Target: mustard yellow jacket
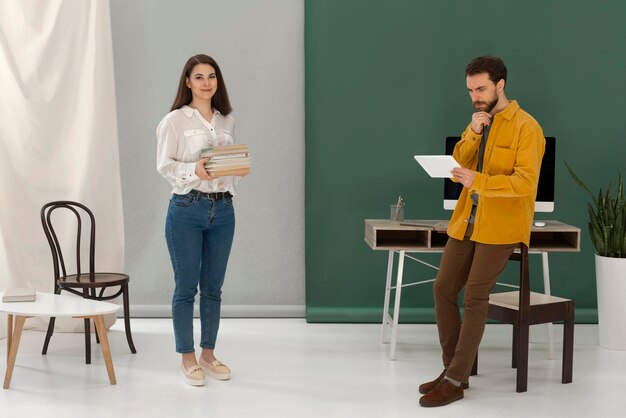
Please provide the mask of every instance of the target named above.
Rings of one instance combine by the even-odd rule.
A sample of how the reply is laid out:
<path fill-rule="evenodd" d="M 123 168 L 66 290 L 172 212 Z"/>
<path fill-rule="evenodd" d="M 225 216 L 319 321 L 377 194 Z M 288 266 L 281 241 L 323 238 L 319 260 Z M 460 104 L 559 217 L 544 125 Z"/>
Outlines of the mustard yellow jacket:
<path fill-rule="evenodd" d="M 470 189 L 464 188 L 451 218 L 447 233 L 451 237 L 462 240 L 468 224 L 472 206 L 471 193 L 478 193 L 479 199 L 471 241 L 489 244 L 508 244 L 522 242 L 529 244 L 540 167 L 545 148 L 545 140 L 541 127 L 535 119 L 520 108 L 517 102 L 513 99 L 505 109 L 493 117 L 484 155 L 482 173 L 477 173 Z M 479 146 L 483 136 L 473 132 L 470 124 L 463 133 L 453 152 L 453 156 L 461 166 L 473 170 L 477 168 Z"/>

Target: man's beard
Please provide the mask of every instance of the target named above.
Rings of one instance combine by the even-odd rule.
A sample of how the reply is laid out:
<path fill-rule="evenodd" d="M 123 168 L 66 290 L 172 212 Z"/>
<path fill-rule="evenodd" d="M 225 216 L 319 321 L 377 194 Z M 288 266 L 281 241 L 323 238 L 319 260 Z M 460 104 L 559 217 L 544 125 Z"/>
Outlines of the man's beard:
<path fill-rule="evenodd" d="M 490 113 L 496 105 L 498 101 L 498 97 L 496 95 L 493 100 L 488 102 L 473 102 L 473 106 L 474 105 L 476 110 L 479 111 L 483 111 L 487 113 Z M 483 109 L 479 109 L 478 106 L 481 105 L 485 105 L 487 106 Z"/>

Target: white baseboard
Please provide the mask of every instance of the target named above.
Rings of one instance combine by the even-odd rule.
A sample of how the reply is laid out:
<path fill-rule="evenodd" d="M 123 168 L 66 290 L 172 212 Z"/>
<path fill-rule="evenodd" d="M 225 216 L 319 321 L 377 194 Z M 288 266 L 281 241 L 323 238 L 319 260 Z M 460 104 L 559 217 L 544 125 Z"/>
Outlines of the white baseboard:
<path fill-rule="evenodd" d="M 221 318 L 304 318 L 306 315 L 306 310 L 304 305 L 223 305 L 221 309 Z M 171 317 L 171 305 L 130 305 L 130 313 L 132 318 L 148 318 L 152 317 L 156 318 Z M 194 308 L 194 317 L 199 317 L 199 308 L 197 304 Z M 118 310 L 118 317 L 122 317 L 124 311 Z"/>

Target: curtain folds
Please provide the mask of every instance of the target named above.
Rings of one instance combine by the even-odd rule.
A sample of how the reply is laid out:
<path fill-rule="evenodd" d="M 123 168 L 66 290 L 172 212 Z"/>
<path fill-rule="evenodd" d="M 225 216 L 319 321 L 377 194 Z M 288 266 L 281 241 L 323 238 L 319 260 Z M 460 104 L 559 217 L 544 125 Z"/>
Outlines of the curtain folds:
<path fill-rule="evenodd" d="M 53 270 L 51 254 L 40 222 L 39 211 L 44 203 L 55 200 L 76 200 L 90 207 L 96 218 L 97 230 L 96 267 L 102 271 L 123 271 L 124 251 L 124 237 L 112 47 L 109 2 L 104 0 L 9 0 L 0 2 L 0 198 L 0 290 L 10 287 L 33 286 L 39 291 L 53 292 Z M 75 238 L 75 224 L 70 217 L 59 216 L 60 235 L 67 235 L 66 246 Z M 78 331 L 82 329 L 82 320 L 57 321 L 57 331 Z M 45 328 L 47 321 L 32 318 L 29 327 Z M 115 320 L 109 317 L 108 326 Z"/>

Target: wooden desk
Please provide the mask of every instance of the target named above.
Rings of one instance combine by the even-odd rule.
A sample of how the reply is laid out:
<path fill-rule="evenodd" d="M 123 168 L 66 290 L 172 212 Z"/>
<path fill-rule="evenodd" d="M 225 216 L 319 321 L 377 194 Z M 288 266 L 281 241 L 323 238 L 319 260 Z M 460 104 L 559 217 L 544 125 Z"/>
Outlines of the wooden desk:
<path fill-rule="evenodd" d="M 6 303 L 0 302 L 0 311 L 8 314 L 7 323 L 7 366 L 3 388 L 8 389 L 10 384 L 15 363 L 16 357 L 25 320 L 29 317 L 37 316 L 48 317 L 69 317 L 90 318 L 94 319 L 96 330 L 100 339 L 100 343 L 110 383 L 114 385 L 116 381 L 103 315 L 115 312 L 121 307 L 115 304 L 94 300 L 62 295 L 37 292 L 35 302 L 16 302 Z M 13 316 L 15 316 L 15 328 L 13 331 Z M 3 293 L 0 293 L 1 302 Z"/>
<path fill-rule="evenodd" d="M 390 348 L 390 359 L 395 361 L 395 351 L 400 304 L 401 287 L 417 285 L 433 282 L 435 279 L 424 280 L 403 285 L 403 270 L 405 257 L 438 271 L 438 267 L 406 254 L 409 253 L 442 253 L 448 238 L 447 234 L 448 220 L 407 220 L 402 222 L 386 220 L 365 219 L 365 242 L 374 250 L 389 251 L 381 336 L 381 342 L 387 342 L 386 331 L 391 329 Z M 548 252 L 580 252 L 580 228 L 575 227 L 555 220 L 547 220 L 544 227 L 532 226 L 529 249 L 530 253 L 541 254 L 543 267 L 544 293 L 550 296 L 550 286 Z M 553 329 L 549 323 L 549 358 L 554 359 Z M 394 255 L 397 251 L 399 255 L 395 286 L 392 286 Z M 396 289 L 393 316 L 389 312 L 390 295 L 392 289 Z M 421 224 L 419 226 L 405 225 L 409 223 Z"/>

